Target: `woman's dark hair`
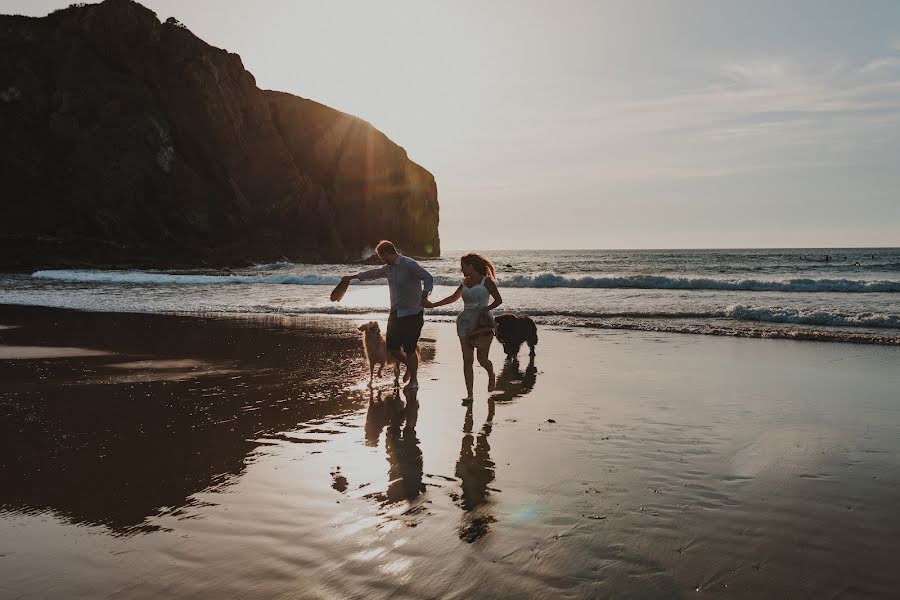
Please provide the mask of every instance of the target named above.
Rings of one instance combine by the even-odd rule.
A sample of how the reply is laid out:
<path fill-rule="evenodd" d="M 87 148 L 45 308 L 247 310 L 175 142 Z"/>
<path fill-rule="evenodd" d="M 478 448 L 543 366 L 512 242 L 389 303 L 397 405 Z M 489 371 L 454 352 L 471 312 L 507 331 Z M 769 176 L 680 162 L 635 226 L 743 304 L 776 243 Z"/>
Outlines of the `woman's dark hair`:
<path fill-rule="evenodd" d="M 484 276 L 488 276 L 494 279 L 495 277 L 495 270 L 493 265 L 487 258 L 475 253 L 469 253 L 461 257 L 461 262 L 470 265 L 478 272 Z"/>
<path fill-rule="evenodd" d="M 379 256 L 385 252 L 392 254 L 399 254 L 395 246 L 391 241 L 386 240 L 382 240 L 378 242 L 375 248 L 375 253 L 379 255 Z"/>

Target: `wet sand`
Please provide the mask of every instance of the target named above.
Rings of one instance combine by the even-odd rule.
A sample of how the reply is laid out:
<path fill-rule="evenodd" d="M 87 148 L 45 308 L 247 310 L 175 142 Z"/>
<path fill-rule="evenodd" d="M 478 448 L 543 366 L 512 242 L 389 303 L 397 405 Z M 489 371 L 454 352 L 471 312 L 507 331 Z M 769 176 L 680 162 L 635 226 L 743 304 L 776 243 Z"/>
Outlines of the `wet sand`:
<path fill-rule="evenodd" d="M 335 319 L 189 317 L 89 313 L 0 306 L 0 598 L 151 597 L 358 598 L 593 597 L 894 597 L 900 583 L 895 557 L 900 537 L 900 441 L 900 348 L 623 332 L 542 330 L 537 359 L 506 365 L 496 343 L 491 354 L 500 374 L 497 393 L 488 399 L 484 372 L 476 371 L 477 399 L 471 410 L 459 404 L 463 391 L 457 339 L 451 323 L 425 323 L 420 391 L 413 395 L 396 394 L 387 376 L 370 391 L 355 321 Z M 92 354 L 35 356 L 33 348 L 89 349 Z"/>

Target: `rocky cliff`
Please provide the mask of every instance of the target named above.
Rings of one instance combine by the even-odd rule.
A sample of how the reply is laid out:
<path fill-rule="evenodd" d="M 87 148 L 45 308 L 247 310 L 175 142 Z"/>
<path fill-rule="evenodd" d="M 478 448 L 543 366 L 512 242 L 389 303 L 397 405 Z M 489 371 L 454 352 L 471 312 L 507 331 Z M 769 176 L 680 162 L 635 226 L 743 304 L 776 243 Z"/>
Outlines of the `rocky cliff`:
<path fill-rule="evenodd" d="M 99 4 L 73 6 L 41 18 L 0 15 L 0 267 L 10 269 L 54 265 L 140 265 L 151 266 L 224 265 L 276 260 L 357 260 L 362 250 L 382 238 L 394 239 L 409 255 L 439 256 L 437 190 L 431 173 L 408 159 L 406 152 L 364 121 L 301 97 L 259 89 L 238 55 L 207 45 L 174 19 L 161 22 L 152 11 L 130 0 L 107 0 Z"/>

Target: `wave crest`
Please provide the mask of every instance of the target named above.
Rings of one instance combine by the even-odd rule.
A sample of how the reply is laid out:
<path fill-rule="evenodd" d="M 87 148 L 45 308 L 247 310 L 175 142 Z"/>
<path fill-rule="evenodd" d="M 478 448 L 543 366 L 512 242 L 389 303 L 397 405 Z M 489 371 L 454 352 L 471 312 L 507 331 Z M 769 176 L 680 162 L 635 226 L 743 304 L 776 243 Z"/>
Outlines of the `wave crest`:
<path fill-rule="evenodd" d="M 877 281 L 838 279 L 793 279 L 782 281 L 747 279 L 736 280 L 639 275 L 620 277 L 568 277 L 550 273 L 531 275 L 516 275 L 499 280 L 502 287 L 517 288 L 664 289 L 689 290 L 866 293 L 900 293 L 900 281 L 881 280 Z M 249 275 L 225 274 L 179 274 L 162 272 L 74 270 L 43 270 L 31 274 L 36 278 L 69 282 L 179 285 L 253 284 L 336 285 L 340 279 L 337 275 L 303 274 L 289 273 Z M 461 282 L 457 277 L 437 276 L 434 282 L 439 285 L 456 286 Z M 272 269 L 276 265 L 263 265 Z"/>
<path fill-rule="evenodd" d="M 888 293 L 900 293 L 900 281 L 870 281 L 839 279 L 793 279 L 782 281 L 758 280 L 752 279 L 730 280 L 706 278 L 691 278 L 656 275 L 646 276 L 640 275 L 621 277 L 566 277 L 550 273 L 534 275 L 519 275 L 502 279 L 499 283 L 506 287 L 554 288 L 558 287 L 579 288 L 622 288 L 645 289 L 712 290 L 743 291 L 820 292 L 863 293 L 883 292 Z"/>
<path fill-rule="evenodd" d="M 775 307 L 757 307 L 742 305 L 730 305 L 724 312 L 724 316 L 738 320 L 777 323 L 842 327 L 900 328 L 900 315 L 865 312 L 857 313 L 832 312 L 813 309 L 803 310 Z"/>

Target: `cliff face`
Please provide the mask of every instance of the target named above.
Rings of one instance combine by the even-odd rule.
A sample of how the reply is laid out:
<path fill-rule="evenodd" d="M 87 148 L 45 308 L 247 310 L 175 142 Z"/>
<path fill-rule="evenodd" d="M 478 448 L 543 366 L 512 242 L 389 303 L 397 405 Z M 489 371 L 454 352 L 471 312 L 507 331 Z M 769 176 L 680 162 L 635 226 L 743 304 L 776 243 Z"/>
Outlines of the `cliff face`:
<path fill-rule="evenodd" d="M 253 261 L 358 259 L 362 250 L 382 238 L 394 239 L 409 255 L 439 256 L 437 191 L 432 174 L 408 159 L 405 151 L 364 121 L 309 100 L 284 93 L 260 90 L 238 56 L 210 46 L 173 20 L 161 24 L 153 12 L 129 0 L 107 0 L 100 4 L 69 8 L 40 19 L 0 15 L 0 248 L 0 268 L 28 268 L 48 265 L 111 264 L 177 265 L 212 264 L 227 265 Z"/>

